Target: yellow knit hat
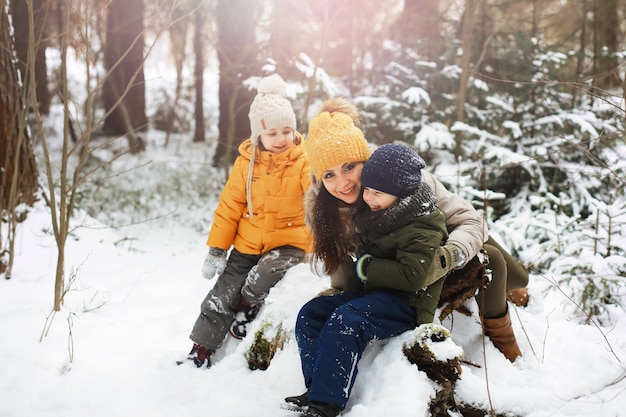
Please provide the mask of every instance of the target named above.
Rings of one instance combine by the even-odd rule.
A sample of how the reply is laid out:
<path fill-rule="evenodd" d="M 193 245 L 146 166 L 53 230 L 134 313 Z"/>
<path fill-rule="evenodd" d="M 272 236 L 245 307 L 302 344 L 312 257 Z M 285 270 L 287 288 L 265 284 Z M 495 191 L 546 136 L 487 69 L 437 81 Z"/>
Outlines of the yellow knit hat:
<path fill-rule="evenodd" d="M 304 143 L 304 149 L 315 177 L 319 180 L 323 172 L 335 166 L 350 162 L 364 162 L 370 157 L 371 151 L 361 130 L 355 126 L 353 120 L 349 115 L 339 112 L 330 112 L 323 111 L 310 121 L 307 137 Z"/>

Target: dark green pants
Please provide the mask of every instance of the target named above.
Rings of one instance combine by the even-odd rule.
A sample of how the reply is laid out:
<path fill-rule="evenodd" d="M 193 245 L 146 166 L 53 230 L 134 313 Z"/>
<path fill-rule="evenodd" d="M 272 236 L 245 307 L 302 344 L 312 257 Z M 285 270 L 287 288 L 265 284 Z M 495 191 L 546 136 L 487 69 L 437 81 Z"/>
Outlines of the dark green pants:
<path fill-rule="evenodd" d="M 491 281 L 486 288 L 479 292 L 475 297 L 484 318 L 493 318 L 500 317 L 505 314 L 507 310 L 506 299 L 506 293 L 511 290 L 526 287 L 528 283 L 529 277 L 527 269 L 519 262 L 515 259 L 490 236 L 484 245 L 484 249 L 489 257 L 489 265 L 486 267 L 491 270 Z"/>

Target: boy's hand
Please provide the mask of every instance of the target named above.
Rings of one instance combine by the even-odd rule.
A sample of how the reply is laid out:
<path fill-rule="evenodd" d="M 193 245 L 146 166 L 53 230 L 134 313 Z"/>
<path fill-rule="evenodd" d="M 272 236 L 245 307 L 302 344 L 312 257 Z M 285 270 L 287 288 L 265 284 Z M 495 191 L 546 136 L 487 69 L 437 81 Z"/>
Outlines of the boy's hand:
<path fill-rule="evenodd" d="M 356 264 L 357 275 L 360 281 L 364 283 L 367 282 L 367 269 L 373 258 L 372 255 L 366 253 L 360 256 Z"/>

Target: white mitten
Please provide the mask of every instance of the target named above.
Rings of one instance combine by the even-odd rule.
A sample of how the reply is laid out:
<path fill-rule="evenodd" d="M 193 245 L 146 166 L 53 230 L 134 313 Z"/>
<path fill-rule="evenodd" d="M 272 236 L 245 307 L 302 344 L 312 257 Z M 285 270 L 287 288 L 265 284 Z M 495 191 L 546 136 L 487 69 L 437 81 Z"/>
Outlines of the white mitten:
<path fill-rule="evenodd" d="M 226 251 L 220 248 L 210 247 L 209 251 L 204 261 L 201 269 L 202 275 L 205 279 L 212 279 L 216 275 L 221 275 L 225 268 L 226 262 Z"/>

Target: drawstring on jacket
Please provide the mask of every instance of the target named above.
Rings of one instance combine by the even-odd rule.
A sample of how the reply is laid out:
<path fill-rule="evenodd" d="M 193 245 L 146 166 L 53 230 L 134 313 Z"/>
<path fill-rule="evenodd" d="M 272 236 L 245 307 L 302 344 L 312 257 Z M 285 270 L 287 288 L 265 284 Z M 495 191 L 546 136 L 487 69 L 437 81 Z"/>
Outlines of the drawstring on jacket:
<path fill-rule="evenodd" d="M 246 199 L 248 211 L 249 218 L 253 218 L 252 194 L 251 192 L 252 178 L 256 152 L 256 143 L 252 141 L 252 149 L 249 167 L 248 175 L 246 183 Z"/>
<path fill-rule="evenodd" d="M 253 214 L 251 191 L 252 176 L 257 144 L 261 134 L 266 131 L 286 126 L 296 130 L 296 121 L 295 114 L 290 102 L 286 97 L 286 91 L 287 85 L 278 73 L 262 78 L 257 87 L 258 92 L 253 101 L 250 107 L 249 115 L 251 132 L 250 137 L 252 144 L 252 153 L 248 177 L 246 184 L 246 197 L 249 217 L 252 218 Z"/>

